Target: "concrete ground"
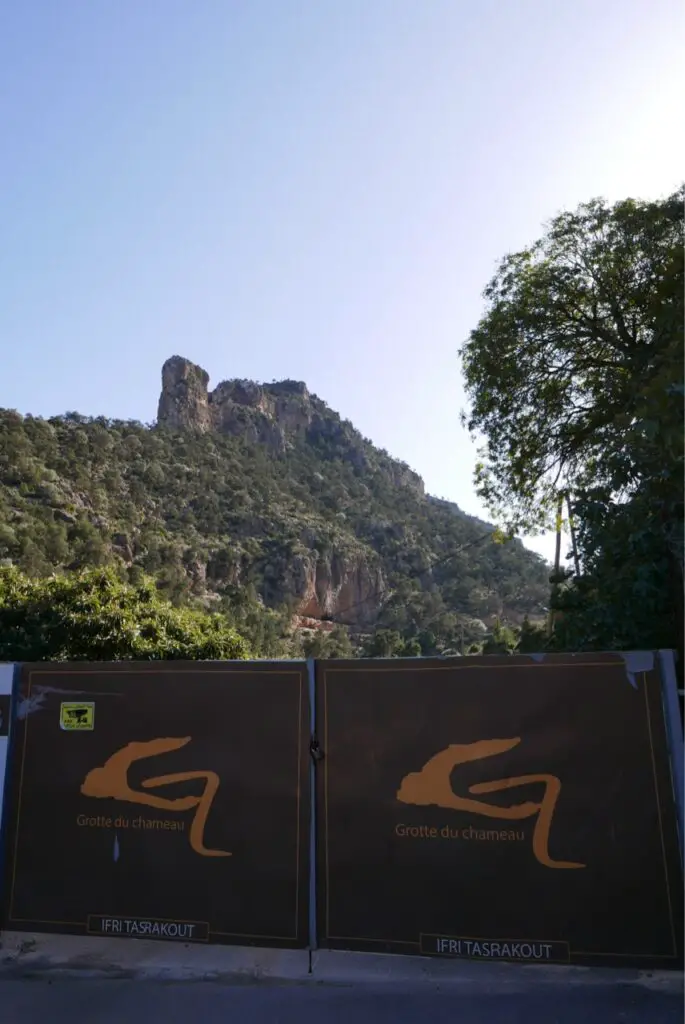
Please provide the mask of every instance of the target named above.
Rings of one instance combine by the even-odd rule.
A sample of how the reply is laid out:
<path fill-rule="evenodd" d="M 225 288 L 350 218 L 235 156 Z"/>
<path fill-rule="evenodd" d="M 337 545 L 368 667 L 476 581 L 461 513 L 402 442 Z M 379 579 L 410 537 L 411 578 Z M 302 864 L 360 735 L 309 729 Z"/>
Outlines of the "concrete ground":
<path fill-rule="evenodd" d="M 87 937 L 3 932 L 0 938 L 0 1024 L 228 1024 L 474 1024 L 683 1024 L 683 973 L 495 963 L 328 951 L 284 950 Z"/>
<path fill-rule="evenodd" d="M 608 982 L 586 986 L 566 986 L 562 980 L 537 987 L 532 977 L 524 990 L 518 986 L 514 990 L 465 986 L 441 986 L 435 983 L 409 984 L 399 982 L 315 983 L 256 982 L 252 983 L 169 982 L 134 979 L 96 979 L 81 977 L 0 978 L 0 1022 L 7 1024 L 220 1024 L 377 1024 L 538 1024 L 682 1024 L 684 998 L 677 992 Z"/>

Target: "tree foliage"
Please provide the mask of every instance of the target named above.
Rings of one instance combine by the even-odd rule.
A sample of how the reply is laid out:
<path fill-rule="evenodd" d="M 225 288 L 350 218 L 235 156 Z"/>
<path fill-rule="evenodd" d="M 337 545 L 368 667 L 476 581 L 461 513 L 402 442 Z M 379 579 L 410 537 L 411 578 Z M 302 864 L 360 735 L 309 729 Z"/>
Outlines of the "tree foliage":
<path fill-rule="evenodd" d="M 174 607 L 160 596 L 153 580 L 144 578 L 135 586 L 123 583 L 113 569 L 90 569 L 38 579 L 27 576 L 14 566 L 0 567 L 0 661 L 151 660 L 166 659 L 213 660 L 248 658 L 250 653 L 247 643 L 219 616 Z"/>
<path fill-rule="evenodd" d="M 476 483 L 492 511 L 509 530 L 533 531 L 550 527 L 559 494 L 568 497 L 575 523 L 581 574 L 562 587 L 555 601 L 561 613 L 554 643 L 576 648 L 682 646 L 683 544 L 683 188 L 665 200 L 656 202 L 624 201 L 611 206 L 598 199 L 553 220 L 545 236 L 527 250 L 506 257 L 486 291 L 487 311 L 461 350 L 471 407 L 467 425 L 486 439 Z"/>
<path fill-rule="evenodd" d="M 343 626 L 336 626 L 329 632 L 317 631 L 304 638 L 301 644 L 301 653 L 303 657 L 319 659 L 347 659 L 355 657 L 356 651 L 351 641 L 348 631 Z"/>
<path fill-rule="evenodd" d="M 422 652 L 419 639 L 403 637 L 398 631 L 380 628 L 368 637 L 361 648 L 361 656 L 367 658 L 392 658 L 420 656 Z"/>
<path fill-rule="evenodd" d="M 582 573 L 562 585 L 553 603 L 559 615 L 552 646 L 573 650 L 596 649 L 674 648 L 683 654 L 683 594 L 682 553 L 678 555 L 677 544 L 668 535 L 679 527 L 682 545 L 682 510 L 672 509 L 672 522 L 664 524 L 649 482 L 645 481 L 639 493 L 627 501 L 620 502 L 591 491 L 580 494 L 574 504 L 579 532 L 578 543 L 583 559 Z"/>
<path fill-rule="evenodd" d="M 513 654 L 518 648 L 520 635 L 508 626 L 504 625 L 497 619 L 490 634 L 483 645 L 482 650 L 482 654 Z"/>

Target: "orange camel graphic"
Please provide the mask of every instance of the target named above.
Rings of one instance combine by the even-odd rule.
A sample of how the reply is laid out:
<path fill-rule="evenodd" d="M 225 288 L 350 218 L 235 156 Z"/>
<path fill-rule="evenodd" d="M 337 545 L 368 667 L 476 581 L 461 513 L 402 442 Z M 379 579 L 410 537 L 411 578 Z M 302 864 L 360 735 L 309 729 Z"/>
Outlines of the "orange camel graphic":
<path fill-rule="evenodd" d="M 198 807 L 191 825 L 189 839 L 191 848 L 200 855 L 211 857 L 231 856 L 230 852 L 209 849 L 204 846 L 204 830 L 211 805 L 219 786 L 219 776 L 211 771 L 189 771 L 158 776 L 142 781 L 144 789 L 153 789 L 195 779 L 203 779 L 206 783 L 201 796 L 190 795 L 173 799 L 169 799 L 132 789 L 128 783 L 128 770 L 133 762 L 182 748 L 191 741 L 191 737 L 180 738 L 161 738 L 143 742 L 132 742 L 116 752 L 100 767 L 96 767 L 88 773 L 81 787 L 81 793 L 89 797 L 114 799 L 166 810 L 183 811 Z"/>
<path fill-rule="evenodd" d="M 473 743 L 451 745 L 431 758 L 419 772 L 408 774 L 402 781 L 396 797 L 402 803 L 423 806 L 431 805 L 463 811 L 503 820 L 520 820 L 537 816 L 533 837 L 533 851 L 537 860 L 546 867 L 560 869 L 584 868 L 585 864 L 551 860 L 548 850 L 549 837 L 553 815 L 561 789 L 560 779 L 550 774 L 530 774 L 474 784 L 467 790 L 471 794 L 483 794 L 509 790 L 532 783 L 544 783 L 544 796 L 538 803 L 530 801 L 508 807 L 456 795 L 451 786 L 451 773 L 457 765 L 493 756 L 510 750 L 521 742 L 520 738 L 481 740 Z"/>

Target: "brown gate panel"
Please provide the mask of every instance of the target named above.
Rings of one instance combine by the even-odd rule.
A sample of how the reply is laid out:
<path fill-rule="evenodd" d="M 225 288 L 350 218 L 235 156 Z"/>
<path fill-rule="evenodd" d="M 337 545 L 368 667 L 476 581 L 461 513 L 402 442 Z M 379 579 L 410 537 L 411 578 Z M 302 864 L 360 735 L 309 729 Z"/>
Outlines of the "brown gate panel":
<path fill-rule="evenodd" d="M 319 663 L 317 667 L 317 730 L 324 756 L 317 768 L 318 800 L 317 870 L 319 943 L 326 947 L 491 959 L 607 965 L 681 966 L 682 960 L 682 881 L 657 660 L 648 653 L 636 657 L 597 655 Z"/>
<path fill-rule="evenodd" d="M 4 927 L 12 929 L 296 947 L 308 945 L 309 796 L 308 765 L 309 705 L 306 666 L 302 663 L 173 663 L 24 665 L 13 746 L 7 827 Z"/>

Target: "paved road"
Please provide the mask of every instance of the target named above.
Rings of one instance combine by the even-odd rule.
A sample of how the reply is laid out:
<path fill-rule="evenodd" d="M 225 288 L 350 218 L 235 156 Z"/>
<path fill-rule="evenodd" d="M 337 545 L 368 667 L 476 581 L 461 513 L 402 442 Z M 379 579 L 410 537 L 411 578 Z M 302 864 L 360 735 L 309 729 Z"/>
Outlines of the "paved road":
<path fill-rule="evenodd" d="M 458 992 L 455 988 L 358 985 L 354 987 L 325 985 L 225 985 L 199 982 L 185 984 L 121 980 L 54 979 L 4 979 L 0 981 L 0 1021 L 4 1024 L 205 1024 L 361 1024 L 543 1024 L 683 1024 L 683 1000 L 679 995 L 620 985 L 566 988 L 550 984 L 521 994 Z"/>

